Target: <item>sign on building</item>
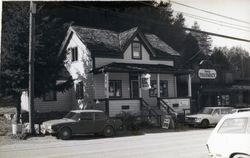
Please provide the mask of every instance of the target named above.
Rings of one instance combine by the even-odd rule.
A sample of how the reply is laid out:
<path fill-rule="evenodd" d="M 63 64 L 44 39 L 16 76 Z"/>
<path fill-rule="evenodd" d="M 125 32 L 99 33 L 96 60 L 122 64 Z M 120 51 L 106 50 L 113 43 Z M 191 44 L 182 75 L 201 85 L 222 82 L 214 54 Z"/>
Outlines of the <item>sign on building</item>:
<path fill-rule="evenodd" d="M 199 69 L 198 74 L 199 78 L 202 79 L 215 79 L 217 76 L 216 70 L 212 69 Z"/>
<path fill-rule="evenodd" d="M 142 89 L 146 90 L 151 88 L 150 79 L 151 75 L 149 74 L 142 74 L 141 79 L 141 85 Z"/>

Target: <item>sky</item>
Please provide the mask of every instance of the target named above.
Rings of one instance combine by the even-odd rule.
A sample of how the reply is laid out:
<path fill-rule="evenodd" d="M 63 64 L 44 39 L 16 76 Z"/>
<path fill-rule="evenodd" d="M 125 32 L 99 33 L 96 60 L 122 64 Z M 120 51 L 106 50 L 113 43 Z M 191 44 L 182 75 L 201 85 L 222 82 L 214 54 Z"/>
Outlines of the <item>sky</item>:
<path fill-rule="evenodd" d="M 184 12 L 185 22 L 185 26 L 191 28 L 192 24 L 193 26 L 194 21 L 197 21 L 202 31 L 206 31 L 235 37 L 250 40 L 250 0 L 173 0 L 172 4 L 172 8 L 174 11 L 174 15 L 180 12 Z M 246 50 L 250 53 L 250 43 L 248 42 L 238 41 L 219 37 L 211 36 L 213 41 L 211 46 L 221 46 L 221 47 L 225 46 L 229 48 L 235 46 L 239 46 Z M 242 21 L 245 23 L 234 20 L 214 15 L 201 11 L 184 6 L 174 3 L 176 2 L 197 8 L 229 17 Z M 217 19 L 219 21 L 213 21 Z"/>

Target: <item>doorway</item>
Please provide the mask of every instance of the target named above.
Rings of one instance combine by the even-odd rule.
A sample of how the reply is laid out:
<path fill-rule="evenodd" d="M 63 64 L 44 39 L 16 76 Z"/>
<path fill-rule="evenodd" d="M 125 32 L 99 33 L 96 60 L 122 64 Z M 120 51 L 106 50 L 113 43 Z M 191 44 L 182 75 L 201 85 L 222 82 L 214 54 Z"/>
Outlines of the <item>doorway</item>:
<path fill-rule="evenodd" d="M 139 98 L 139 87 L 138 74 L 130 74 L 130 94 L 131 98 Z"/>

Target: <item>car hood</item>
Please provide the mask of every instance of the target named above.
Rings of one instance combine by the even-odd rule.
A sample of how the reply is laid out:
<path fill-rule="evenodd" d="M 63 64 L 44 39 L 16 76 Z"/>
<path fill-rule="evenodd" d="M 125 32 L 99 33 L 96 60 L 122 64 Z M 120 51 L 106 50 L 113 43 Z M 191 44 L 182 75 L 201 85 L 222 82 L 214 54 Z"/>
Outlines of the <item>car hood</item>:
<path fill-rule="evenodd" d="M 46 121 L 42 123 L 47 126 L 51 126 L 64 123 L 68 123 L 77 122 L 75 120 L 66 118 L 61 118 L 63 119 L 52 120 Z"/>
<path fill-rule="evenodd" d="M 185 117 L 192 118 L 202 118 L 210 116 L 209 114 L 196 114 L 194 115 L 188 115 Z"/>

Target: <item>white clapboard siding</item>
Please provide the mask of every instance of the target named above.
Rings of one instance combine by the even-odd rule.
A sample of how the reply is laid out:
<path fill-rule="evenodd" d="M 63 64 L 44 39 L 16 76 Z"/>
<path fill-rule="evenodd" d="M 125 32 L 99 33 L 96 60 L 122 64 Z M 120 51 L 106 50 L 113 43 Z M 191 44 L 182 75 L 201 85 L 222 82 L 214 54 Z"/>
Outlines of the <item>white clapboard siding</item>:
<path fill-rule="evenodd" d="M 162 64 L 166 65 L 173 66 L 174 64 L 173 60 L 164 61 L 162 60 L 150 60 L 149 54 L 148 53 L 146 49 L 142 46 L 142 59 L 140 60 L 132 59 L 131 54 L 131 44 L 127 49 L 124 54 L 124 59 L 110 58 L 95 58 L 96 66 L 96 67 L 100 67 L 104 65 L 106 65 L 113 62 L 122 63 L 129 63 L 146 64 Z"/>
<path fill-rule="evenodd" d="M 95 94 L 94 98 L 97 99 L 105 98 L 106 97 L 105 95 L 104 80 L 104 74 L 95 74 L 94 77 L 94 94 Z"/>
<path fill-rule="evenodd" d="M 179 113 L 183 113 L 184 111 L 182 110 L 186 109 L 190 109 L 190 98 L 169 98 L 167 99 L 163 99 L 165 102 L 177 112 Z M 178 106 L 176 107 L 172 105 L 174 104 L 178 104 Z M 190 111 L 186 111 L 189 113 L 190 113 Z"/>
<path fill-rule="evenodd" d="M 140 101 L 138 100 L 110 100 L 109 103 L 109 113 L 110 117 L 113 117 L 122 112 L 129 112 L 133 114 L 139 114 L 140 112 Z M 129 105 L 129 109 L 125 110 L 122 109 L 123 104 L 124 105 Z"/>
<path fill-rule="evenodd" d="M 67 90 L 69 91 L 63 92 L 65 93 L 57 92 L 57 100 L 55 101 L 43 101 L 43 99 L 41 98 L 36 98 L 34 99 L 35 111 L 38 112 L 43 113 L 47 112 L 60 111 L 68 111 L 72 109 L 72 90 Z"/>

